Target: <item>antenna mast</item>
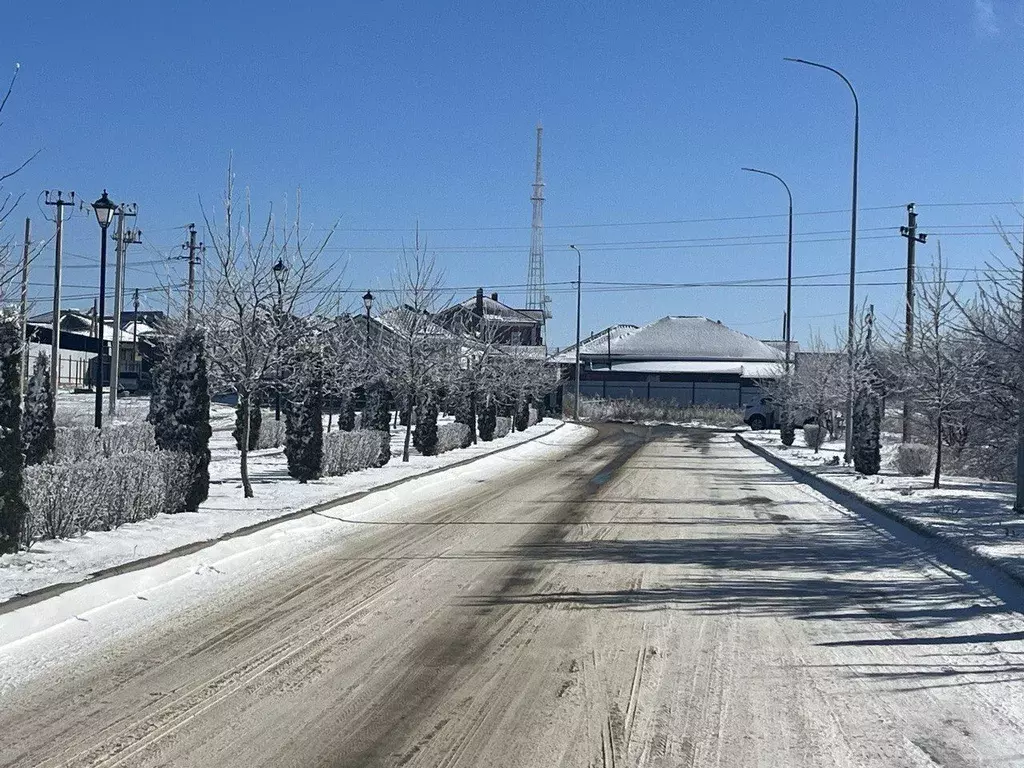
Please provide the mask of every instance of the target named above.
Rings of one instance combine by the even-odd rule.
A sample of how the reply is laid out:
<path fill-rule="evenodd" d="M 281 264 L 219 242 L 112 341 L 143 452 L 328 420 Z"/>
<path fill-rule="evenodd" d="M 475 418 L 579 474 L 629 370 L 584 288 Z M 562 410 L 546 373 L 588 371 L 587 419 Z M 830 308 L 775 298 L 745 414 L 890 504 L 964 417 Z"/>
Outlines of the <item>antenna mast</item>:
<path fill-rule="evenodd" d="M 542 309 L 544 320 L 550 318 L 550 297 L 546 295 L 544 268 L 543 219 L 544 185 L 542 175 L 542 125 L 537 124 L 537 137 L 535 179 L 531 196 L 532 210 L 531 244 L 529 258 L 527 288 L 527 309 Z"/>

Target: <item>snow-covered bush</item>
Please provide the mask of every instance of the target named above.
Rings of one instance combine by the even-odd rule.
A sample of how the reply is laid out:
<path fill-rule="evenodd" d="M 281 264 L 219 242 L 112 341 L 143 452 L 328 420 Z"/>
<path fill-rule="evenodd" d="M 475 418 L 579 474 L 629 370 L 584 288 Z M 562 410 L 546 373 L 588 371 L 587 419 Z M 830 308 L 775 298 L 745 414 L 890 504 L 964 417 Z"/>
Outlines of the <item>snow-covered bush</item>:
<path fill-rule="evenodd" d="M 268 419 L 262 421 L 257 449 L 262 449 L 279 448 L 284 444 L 286 429 L 285 420 Z"/>
<path fill-rule="evenodd" d="M 900 474 L 914 476 L 922 476 L 927 474 L 931 471 L 934 461 L 932 448 L 927 445 L 912 443 L 903 443 L 898 446 L 895 461 L 896 467 Z"/>
<path fill-rule="evenodd" d="M 182 509 L 191 479 L 191 458 L 186 454 L 167 451 L 140 451 L 74 462 L 36 465 L 27 469 L 25 475 L 25 499 L 29 510 L 27 538 L 29 542 L 47 538 L 68 538 L 96 530 L 110 530 L 124 524 L 152 517 L 160 513 L 174 513 Z"/>
<path fill-rule="evenodd" d="M 509 417 L 500 416 L 495 418 L 494 437 L 496 439 L 507 436 L 511 430 L 512 424 L 512 419 Z"/>
<path fill-rule="evenodd" d="M 71 463 L 131 453 L 157 451 L 153 425 L 145 422 L 135 422 L 126 424 L 115 424 L 104 427 L 102 431 L 90 426 L 56 427 L 55 448 L 51 460 L 56 463 Z"/>
<path fill-rule="evenodd" d="M 349 432 L 340 431 L 323 434 L 323 464 L 322 471 L 324 476 L 337 476 L 367 468 L 381 466 L 387 461 L 381 462 L 383 445 L 390 442 L 390 434 L 374 430 L 356 430 Z"/>
<path fill-rule="evenodd" d="M 437 440 L 436 453 L 441 454 L 457 448 L 467 447 L 469 443 L 469 429 L 468 425 L 458 422 L 454 422 L 438 426 L 437 431 Z"/>
<path fill-rule="evenodd" d="M 808 424 L 803 427 L 804 442 L 807 446 L 812 448 L 816 451 L 822 446 L 825 441 L 827 434 L 825 428 L 817 424 Z"/>
<path fill-rule="evenodd" d="M 537 424 L 539 420 L 539 412 L 537 408 L 531 406 L 529 409 L 528 420 L 528 427 Z"/>

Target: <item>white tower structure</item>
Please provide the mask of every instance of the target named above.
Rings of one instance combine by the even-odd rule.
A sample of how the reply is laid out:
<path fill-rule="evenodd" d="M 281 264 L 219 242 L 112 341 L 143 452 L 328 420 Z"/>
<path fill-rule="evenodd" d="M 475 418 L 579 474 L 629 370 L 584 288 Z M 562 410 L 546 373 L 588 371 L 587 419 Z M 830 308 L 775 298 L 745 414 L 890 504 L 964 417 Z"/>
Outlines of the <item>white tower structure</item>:
<path fill-rule="evenodd" d="M 544 192 L 544 184 L 542 176 L 542 126 L 538 123 L 537 130 L 535 177 L 531 199 L 532 203 L 532 215 L 531 242 L 528 267 L 527 296 L 526 309 L 542 309 L 544 319 L 550 318 L 550 297 L 546 295 L 544 268 L 543 214 Z"/>

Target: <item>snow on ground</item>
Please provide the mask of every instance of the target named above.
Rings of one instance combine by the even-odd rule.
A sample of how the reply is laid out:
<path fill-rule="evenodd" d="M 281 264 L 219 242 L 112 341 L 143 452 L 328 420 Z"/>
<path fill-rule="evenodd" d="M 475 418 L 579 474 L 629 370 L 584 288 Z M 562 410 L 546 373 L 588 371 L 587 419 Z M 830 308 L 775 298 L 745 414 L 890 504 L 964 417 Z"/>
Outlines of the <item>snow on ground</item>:
<path fill-rule="evenodd" d="M 883 507 L 896 517 L 926 528 L 943 539 L 977 554 L 1019 579 L 1024 581 L 1024 520 L 1012 512 L 1015 488 L 1012 484 L 955 476 L 942 477 L 940 489 L 932 489 L 931 477 L 911 477 L 898 474 L 889 461 L 884 462 L 881 473 L 874 476 L 865 476 L 842 464 L 843 441 L 828 442 L 816 453 L 804 443 L 802 432 L 798 430 L 795 444 L 788 448 L 782 445 L 777 431 L 744 432 L 743 438 L 766 449 L 786 463 L 808 470 L 825 480 Z M 883 458 L 892 456 L 893 450 L 883 451 Z"/>
<path fill-rule="evenodd" d="M 251 452 L 248 469 L 256 498 L 243 499 L 238 456 L 229 430 L 233 419 L 233 408 L 213 406 L 215 430 L 211 441 L 210 496 L 197 513 L 162 515 L 110 531 L 92 532 L 74 539 L 37 541 L 28 552 L 0 556 L 0 603 L 15 596 L 58 584 L 84 581 L 94 572 L 198 542 L 206 541 L 250 525 L 349 494 L 356 493 L 511 446 L 552 431 L 561 423 L 550 418 L 524 432 L 429 458 L 413 453 L 408 463 L 402 463 L 399 436 L 393 432 L 391 461 L 384 467 L 364 470 L 300 485 L 289 477 L 282 448 Z M 137 399 L 119 405 L 119 416 L 125 406 L 145 413 L 149 401 Z M 88 410 L 78 397 L 70 411 L 77 416 Z"/>
<path fill-rule="evenodd" d="M 432 460 L 415 461 L 403 468 L 390 464 L 377 472 L 378 481 L 360 485 L 379 484 L 386 472 L 389 480 L 442 463 L 485 453 L 479 461 L 367 496 L 330 511 L 283 522 L 244 536 L 217 542 L 208 548 L 139 570 L 84 584 L 33 605 L 0 614 L 0 700 L 37 676 L 51 674 L 93 652 L 100 646 L 164 624 L 184 612 L 213 612 L 231 602 L 234 592 L 294 566 L 299 559 L 323 549 L 327 544 L 364 528 L 365 522 L 412 519 L 420 507 L 528 462 L 546 462 L 573 449 L 593 433 L 588 427 L 568 424 L 554 432 L 557 423 L 547 420 L 527 431 L 473 450 L 455 451 Z M 487 452 L 537 436 L 541 437 L 510 452 L 487 456 Z M 164 534 L 172 535 L 170 524 L 182 515 L 165 521 Z"/>

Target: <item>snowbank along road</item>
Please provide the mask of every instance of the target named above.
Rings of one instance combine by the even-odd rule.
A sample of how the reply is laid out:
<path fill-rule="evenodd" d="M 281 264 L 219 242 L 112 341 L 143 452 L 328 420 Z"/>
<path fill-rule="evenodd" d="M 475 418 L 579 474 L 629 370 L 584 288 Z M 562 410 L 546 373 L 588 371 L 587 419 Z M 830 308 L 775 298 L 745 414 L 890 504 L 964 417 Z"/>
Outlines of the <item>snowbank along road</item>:
<path fill-rule="evenodd" d="M 414 508 L 397 501 L 386 516 L 332 538 L 270 577 L 251 580 L 217 610 L 182 611 L 157 631 L 111 641 L 82 663 L 8 691 L 0 701 L 0 764 L 7 766 L 653 766 L 899 767 L 1024 766 L 1024 623 L 1016 605 L 911 543 L 832 505 L 722 435 L 698 430 L 607 426 L 585 444 L 530 462 L 507 453 L 505 472 L 456 489 L 441 489 Z"/>

